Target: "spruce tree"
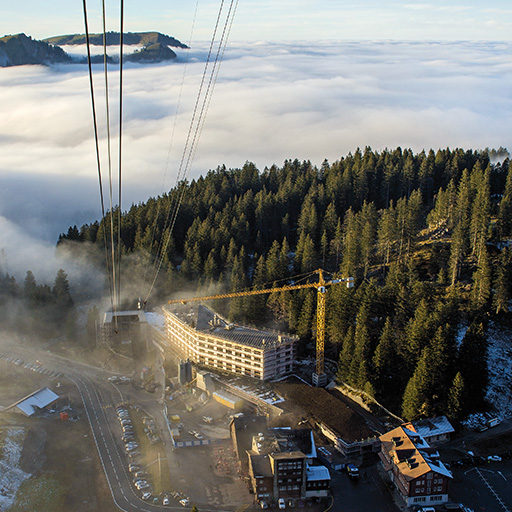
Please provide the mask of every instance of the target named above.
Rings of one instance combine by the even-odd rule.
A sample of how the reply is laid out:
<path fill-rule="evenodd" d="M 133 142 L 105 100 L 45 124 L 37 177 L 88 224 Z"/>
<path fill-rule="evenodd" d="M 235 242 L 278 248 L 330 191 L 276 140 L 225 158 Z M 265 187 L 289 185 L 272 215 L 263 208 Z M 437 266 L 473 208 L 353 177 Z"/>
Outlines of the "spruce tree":
<path fill-rule="evenodd" d="M 487 364 L 488 354 L 488 342 L 482 322 L 475 321 L 469 327 L 463 339 L 459 348 L 458 361 L 458 368 L 461 373 L 464 380 L 468 400 L 468 404 L 471 404 L 471 412 L 475 411 L 483 406 L 488 383 L 488 368 Z"/>
<path fill-rule="evenodd" d="M 464 379 L 460 371 L 458 371 L 453 380 L 448 396 L 448 401 L 446 410 L 446 414 L 448 418 L 452 423 L 457 424 L 464 418 L 467 407 L 466 402 L 466 392 Z"/>

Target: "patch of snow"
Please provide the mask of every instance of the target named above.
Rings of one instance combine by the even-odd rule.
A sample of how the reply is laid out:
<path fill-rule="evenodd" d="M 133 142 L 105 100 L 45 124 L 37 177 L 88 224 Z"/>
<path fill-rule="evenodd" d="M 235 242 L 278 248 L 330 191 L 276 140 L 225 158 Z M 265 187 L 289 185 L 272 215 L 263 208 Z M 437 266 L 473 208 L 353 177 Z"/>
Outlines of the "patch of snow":
<path fill-rule="evenodd" d="M 488 348 L 488 363 L 489 383 L 486 395 L 486 400 L 493 405 L 493 409 L 492 414 L 488 413 L 477 413 L 470 416 L 463 423 L 468 429 L 475 429 L 486 424 L 490 417 L 496 417 L 502 420 L 512 416 L 512 329 L 492 323 L 490 322 L 487 333 L 489 343 Z"/>
<path fill-rule="evenodd" d="M 12 428 L 8 428 L 4 438 L 3 449 L 1 450 L 0 467 L 0 511 L 6 511 L 12 506 L 17 492 L 22 483 L 31 476 L 18 468 L 18 465 L 21 454 L 25 433 L 25 429 L 17 426 Z"/>
<path fill-rule="evenodd" d="M 490 324 L 488 329 L 489 349 L 488 367 L 489 369 L 489 386 L 486 394 L 486 398 L 495 408 L 496 416 L 502 419 L 512 416 L 512 330 L 495 324 Z"/>

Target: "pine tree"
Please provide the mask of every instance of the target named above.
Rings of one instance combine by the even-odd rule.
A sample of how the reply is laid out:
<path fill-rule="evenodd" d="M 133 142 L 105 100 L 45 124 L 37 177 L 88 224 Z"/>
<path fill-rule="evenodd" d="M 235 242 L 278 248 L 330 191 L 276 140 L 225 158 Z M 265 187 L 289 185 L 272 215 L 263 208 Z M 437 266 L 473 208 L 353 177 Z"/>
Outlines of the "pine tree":
<path fill-rule="evenodd" d="M 402 415 L 405 420 L 410 421 L 422 417 L 426 417 L 430 416 L 431 410 L 431 406 L 429 398 L 429 373 L 430 369 L 429 364 L 432 359 L 430 349 L 427 345 L 423 351 L 415 371 L 413 375 L 410 379 L 406 387 L 403 398 L 402 407 Z"/>
<path fill-rule="evenodd" d="M 338 361 L 337 380 L 341 382 L 346 382 L 350 384 L 354 384 L 353 380 L 351 376 L 351 365 L 353 357 L 354 351 L 354 329 L 351 325 L 348 329 L 343 341 L 342 348 L 340 352 Z"/>
<path fill-rule="evenodd" d="M 471 300 L 472 306 L 476 309 L 482 309 L 487 304 L 491 291 L 491 270 L 488 257 L 487 248 L 484 246 L 481 252 L 476 272 L 473 275 L 473 284 L 471 292 Z"/>
<path fill-rule="evenodd" d="M 54 285 L 52 293 L 53 293 L 54 300 L 59 309 L 61 309 L 65 311 L 69 311 L 74 306 L 74 302 L 70 294 L 69 284 L 67 279 L 67 275 L 63 269 L 59 269 L 56 276 Z"/>
<path fill-rule="evenodd" d="M 509 164 L 508 169 L 504 193 L 500 202 L 498 216 L 498 228 L 500 240 L 503 240 L 507 237 L 512 235 L 512 169 Z"/>
<path fill-rule="evenodd" d="M 489 237 L 489 231 L 491 207 L 490 200 L 490 168 L 488 167 L 482 175 L 476 174 L 476 195 L 473 203 L 471 221 L 470 227 L 471 233 L 472 255 L 476 258 L 478 265 L 485 249 L 485 245 Z"/>
<path fill-rule="evenodd" d="M 446 414 L 449 420 L 453 423 L 457 424 L 464 418 L 467 407 L 466 402 L 466 393 L 465 384 L 461 372 L 457 372 L 450 388 L 448 396 L 448 400 Z"/>
<path fill-rule="evenodd" d="M 369 322 L 369 309 L 367 304 L 363 303 L 360 308 L 357 316 L 354 340 L 354 350 L 350 373 L 352 381 L 357 388 L 362 389 L 368 380 L 370 374 L 371 354 L 371 342 L 368 330 Z"/>
<path fill-rule="evenodd" d="M 387 317 L 385 324 L 380 336 L 373 358 L 373 386 L 375 390 L 377 400 L 386 399 L 391 402 L 399 393 L 402 384 L 404 371 L 401 362 L 401 358 L 398 352 L 397 341 L 390 317 Z"/>
<path fill-rule="evenodd" d="M 512 251 L 507 248 L 504 248 L 501 253 L 494 287 L 495 291 L 493 299 L 493 305 L 496 315 L 498 315 L 502 312 L 508 312 L 510 302 L 512 299 Z"/>
<path fill-rule="evenodd" d="M 471 407 L 471 412 L 477 410 L 483 406 L 485 394 L 488 383 L 488 369 L 487 365 L 488 351 L 488 343 L 483 324 L 478 322 L 473 322 L 469 327 L 459 347 L 458 366 L 464 380 L 468 401 Z"/>
<path fill-rule="evenodd" d="M 25 300 L 30 305 L 35 305 L 37 298 L 37 284 L 33 273 L 29 270 L 28 270 L 25 278 L 23 290 L 23 296 Z"/>
<path fill-rule="evenodd" d="M 356 216 L 351 207 L 346 213 L 343 228 L 343 259 L 341 265 L 341 269 L 342 275 L 355 277 L 358 275 L 358 271 L 360 260 L 360 229 L 358 216 Z"/>

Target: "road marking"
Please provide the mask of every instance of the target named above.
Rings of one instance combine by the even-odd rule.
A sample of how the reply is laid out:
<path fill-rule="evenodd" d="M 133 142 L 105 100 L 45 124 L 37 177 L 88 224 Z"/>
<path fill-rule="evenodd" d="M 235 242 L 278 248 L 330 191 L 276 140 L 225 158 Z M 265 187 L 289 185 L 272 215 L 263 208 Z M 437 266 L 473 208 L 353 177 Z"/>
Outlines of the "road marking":
<path fill-rule="evenodd" d="M 501 471 L 498 471 L 498 473 L 506 482 L 507 480 L 507 478 L 503 475 Z"/>
<path fill-rule="evenodd" d="M 479 475 L 490 491 L 501 506 L 505 512 L 510 512 L 510 510 L 505 504 L 500 497 L 486 479 L 479 469 L 480 468 L 476 468 L 476 470 Z"/>

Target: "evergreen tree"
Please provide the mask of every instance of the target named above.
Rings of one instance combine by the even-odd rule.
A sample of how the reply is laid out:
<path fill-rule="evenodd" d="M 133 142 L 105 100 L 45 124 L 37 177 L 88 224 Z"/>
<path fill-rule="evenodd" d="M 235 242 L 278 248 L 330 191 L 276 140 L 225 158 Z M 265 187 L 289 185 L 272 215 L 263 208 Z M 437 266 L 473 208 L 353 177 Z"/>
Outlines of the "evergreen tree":
<path fill-rule="evenodd" d="M 338 361 L 337 380 L 341 382 L 346 382 L 350 384 L 353 384 L 351 373 L 351 367 L 354 351 L 354 329 L 352 325 L 348 329 L 343 341 L 342 348 L 340 352 Z"/>
<path fill-rule="evenodd" d="M 367 303 L 363 303 L 357 315 L 354 339 L 354 349 L 353 358 L 351 364 L 351 380 L 354 386 L 362 390 L 370 376 L 371 352 L 371 342 L 369 334 L 369 311 Z"/>
<path fill-rule="evenodd" d="M 498 316 L 502 312 L 508 312 L 510 302 L 512 299 L 512 251 L 507 248 L 504 248 L 500 256 L 495 283 L 495 293 L 493 299 L 493 307 L 495 308 L 495 312 Z"/>
<path fill-rule="evenodd" d="M 390 317 L 386 317 L 386 321 L 373 357 L 373 386 L 375 390 L 377 401 L 391 399 L 402 394 L 400 391 L 402 384 L 404 371 L 401 359 L 397 349 L 397 342 Z M 387 400 L 388 402 L 393 400 Z"/>
<path fill-rule="evenodd" d="M 471 294 L 471 300 L 472 306 L 476 309 L 481 309 L 487 304 L 491 291 L 491 270 L 488 257 L 487 248 L 484 246 L 481 252 L 476 272 L 473 275 L 473 284 Z"/>
<path fill-rule="evenodd" d="M 54 300 L 58 308 L 63 310 L 68 311 L 73 308 L 74 302 L 70 294 L 70 290 L 67 275 L 63 269 L 59 269 L 56 276 L 54 285 L 53 290 L 53 294 Z"/>
<path fill-rule="evenodd" d="M 469 327 L 463 339 L 459 348 L 458 365 L 459 370 L 464 380 L 468 403 L 471 407 L 471 412 L 478 410 L 484 403 L 484 398 L 488 383 L 488 370 L 487 366 L 488 350 L 488 343 L 483 324 L 475 321 Z"/>
<path fill-rule="evenodd" d="M 431 416 L 431 406 L 429 398 L 429 384 L 430 378 L 429 373 L 430 369 L 429 364 L 432 359 L 430 347 L 427 346 L 423 351 L 415 371 L 407 385 L 404 393 L 402 405 L 402 416 L 407 421 L 411 421 L 418 418 Z"/>
<path fill-rule="evenodd" d="M 467 407 L 466 402 L 466 393 L 465 384 L 461 372 L 457 372 L 454 379 L 448 395 L 448 401 L 446 410 L 446 414 L 448 418 L 452 423 L 457 424 L 464 418 Z"/>
<path fill-rule="evenodd" d="M 500 240 L 502 240 L 512 235 L 512 169 L 509 164 L 508 169 L 504 193 L 500 202 L 498 214 L 498 228 Z"/>

